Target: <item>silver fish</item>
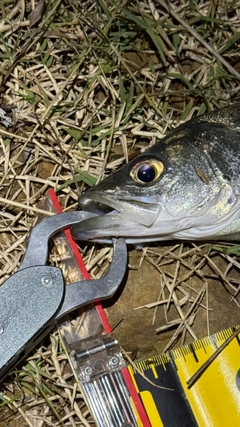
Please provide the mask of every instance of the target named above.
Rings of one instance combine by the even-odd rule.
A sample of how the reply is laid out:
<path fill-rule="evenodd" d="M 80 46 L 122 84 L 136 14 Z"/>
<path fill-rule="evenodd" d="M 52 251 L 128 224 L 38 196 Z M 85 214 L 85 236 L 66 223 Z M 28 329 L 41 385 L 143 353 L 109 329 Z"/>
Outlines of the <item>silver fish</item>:
<path fill-rule="evenodd" d="M 193 240 L 240 240 L 240 104 L 235 104 L 197 117 L 179 126 L 153 146 L 81 196 L 79 200 L 80 207 L 98 215 L 72 227 L 73 236 L 77 239 L 104 242 L 110 241 L 111 237 L 124 237 L 127 243 L 137 244 L 141 243 L 176 239 Z"/>

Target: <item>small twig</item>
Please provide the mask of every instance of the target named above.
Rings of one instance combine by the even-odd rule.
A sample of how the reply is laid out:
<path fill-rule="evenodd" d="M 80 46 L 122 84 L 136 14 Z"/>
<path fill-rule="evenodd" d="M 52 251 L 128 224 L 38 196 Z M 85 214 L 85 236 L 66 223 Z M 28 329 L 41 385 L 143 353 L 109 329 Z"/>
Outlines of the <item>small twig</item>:
<path fill-rule="evenodd" d="M 133 362 L 126 352 L 125 352 L 123 348 L 121 348 L 121 350 L 124 356 L 128 361 L 129 363 L 139 374 L 140 375 L 151 385 L 157 388 L 166 390 L 171 391 L 175 391 L 171 388 L 160 386 L 151 381 L 149 378 L 144 375 L 142 371 L 138 368 L 137 364 Z"/>
<path fill-rule="evenodd" d="M 46 215 L 47 216 L 51 216 L 55 214 L 52 212 L 43 210 L 33 206 L 28 206 L 23 203 L 18 202 L 0 197 L 0 203 L 6 204 L 8 207 L 8 205 L 17 207 L 27 211 L 37 212 L 37 213 Z"/>
<path fill-rule="evenodd" d="M 196 372 L 187 382 L 188 389 L 190 389 L 200 378 L 203 374 L 209 367 L 211 364 L 221 353 L 231 342 L 240 332 L 240 327 L 238 327 L 235 331 L 232 336 L 227 339 L 209 358 Z"/>

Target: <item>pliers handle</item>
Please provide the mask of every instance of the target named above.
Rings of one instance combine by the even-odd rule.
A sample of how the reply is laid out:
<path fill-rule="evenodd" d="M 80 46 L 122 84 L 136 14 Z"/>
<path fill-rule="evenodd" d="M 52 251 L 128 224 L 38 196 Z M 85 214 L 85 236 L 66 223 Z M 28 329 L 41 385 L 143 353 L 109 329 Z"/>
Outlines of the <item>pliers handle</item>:
<path fill-rule="evenodd" d="M 20 266 L 18 272 L 5 281 L 0 288 L 0 382 L 6 376 L 8 372 L 34 348 L 37 344 L 53 327 L 62 316 L 82 306 L 95 301 L 111 297 L 116 291 L 121 283 L 125 274 L 127 262 L 127 249 L 124 239 L 113 239 L 113 245 L 114 251 L 111 265 L 105 277 L 95 280 L 79 281 L 65 286 L 61 270 L 56 267 L 46 266 L 48 251 L 48 243 L 51 236 L 61 230 L 95 215 L 88 212 L 77 211 L 54 215 L 43 220 L 32 229 L 28 242 L 28 246 L 23 261 Z"/>

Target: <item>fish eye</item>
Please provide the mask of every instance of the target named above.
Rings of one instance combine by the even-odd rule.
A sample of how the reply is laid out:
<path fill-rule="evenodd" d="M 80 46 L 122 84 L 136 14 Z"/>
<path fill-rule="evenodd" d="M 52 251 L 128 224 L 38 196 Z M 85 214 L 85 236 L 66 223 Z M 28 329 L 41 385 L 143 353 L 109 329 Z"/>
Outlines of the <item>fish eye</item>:
<path fill-rule="evenodd" d="M 163 172 L 164 166 L 162 162 L 155 159 L 148 160 L 148 159 L 134 165 L 130 173 L 130 176 L 138 183 L 143 184 L 147 184 L 155 182 Z"/>

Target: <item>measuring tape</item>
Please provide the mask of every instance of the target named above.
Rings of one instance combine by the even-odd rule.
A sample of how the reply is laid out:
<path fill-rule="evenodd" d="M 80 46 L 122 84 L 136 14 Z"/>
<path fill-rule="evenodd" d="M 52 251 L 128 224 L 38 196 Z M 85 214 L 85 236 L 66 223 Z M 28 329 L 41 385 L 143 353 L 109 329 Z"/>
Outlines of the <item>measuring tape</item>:
<path fill-rule="evenodd" d="M 230 328 L 159 356 L 155 356 L 124 367 L 124 360 L 118 346 L 111 336 L 111 329 L 100 303 L 95 306 L 91 304 L 79 318 L 81 327 L 73 331 L 71 323 L 67 321 L 59 327 L 72 370 L 98 427 L 235 427 L 240 426 L 240 333 L 237 328 Z M 64 270 L 76 274 L 78 268 L 85 279 L 89 277 L 75 243 L 68 232 L 56 237 L 55 246 L 61 253 L 63 247 L 67 255 L 62 257 Z M 56 212 L 62 212 L 54 191 L 50 190 L 49 195 L 50 209 Z M 200 376 L 194 379 L 189 386 L 189 381 L 217 352 L 219 353 Z M 119 367 L 113 368 L 113 360 L 119 362 Z M 78 351 L 69 351 L 78 344 Z M 91 373 L 95 369 L 97 373 L 94 377 Z M 228 344 L 222 349 L 223 343 Z M 97 330 L 101 332 L 97 337 Z M 73 265 L 76 260 L 77 266 Z"/>
<path fill-rule="evenodd" d="M 191 388 L 187 386 L 188 381 L 199 369 L 216 351 L 226 341 L 234 334 L 235 328 L 230 328 L 169 352 L 160 356 L 156 356 L 136 363 L 136 367 L 130 366 L 128 368 L 136 389 L 142 401 L 152 427 L 181 427 L 185 426 L 194 427 L 235 427 L 240 426 L 240 334 L 231 341 L 212 362 Z"/>

